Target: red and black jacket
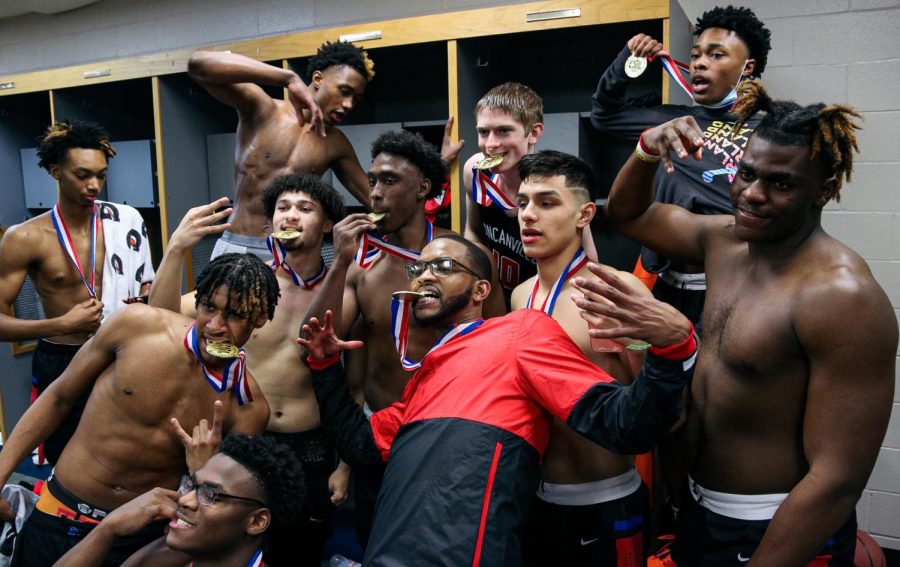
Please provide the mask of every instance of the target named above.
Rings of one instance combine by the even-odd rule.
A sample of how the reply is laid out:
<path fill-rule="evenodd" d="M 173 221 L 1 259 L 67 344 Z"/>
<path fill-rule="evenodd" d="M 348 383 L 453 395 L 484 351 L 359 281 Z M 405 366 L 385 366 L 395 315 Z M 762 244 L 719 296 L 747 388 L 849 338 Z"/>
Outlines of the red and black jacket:
<path fill-rule="evenodd" d="M 627 454 L 646 452 L 674 423 L 682 411 L 682 393 L 692 374 L 696 345 L 693 338 L 677 348 L 649 354 L 647 363 L 631 387 L 622 386 L 588 360 L 554 319 L 537 310 L 517 310 L 506 316 L 485 321 L 478 329 L 448 342 L 428 355 L 406 388 L 400 401 L 374 414 L 369 421 L 348 394 L 341 365 L 311 362 L 322 422 L 344 461 L 355 467 L 368 467 L 383 459 L 388 462 L 375 513 L 375 519 L 363 564 L 367 566 L 519 566 L 521 527 L 539 480 L 539 459 L 546 446 L 552 415 L 561 418 L 571 427 L 612 451 Z"/>

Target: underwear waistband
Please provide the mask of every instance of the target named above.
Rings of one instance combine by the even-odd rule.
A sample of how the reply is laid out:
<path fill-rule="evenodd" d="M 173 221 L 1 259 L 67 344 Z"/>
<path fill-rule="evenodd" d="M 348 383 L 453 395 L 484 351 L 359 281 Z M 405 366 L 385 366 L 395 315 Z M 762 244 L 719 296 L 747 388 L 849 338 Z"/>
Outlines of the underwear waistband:
<path fill-rule="evenodd" d="M 691 494 L 696 502 L 702 507 L 714 513 L 731 518 L 748 521 L 771 520 L 774 516 L 778 508 L 788 495 L 787 493 L 758 494 L 747 495 L 726 493 L 710 490 L 702 487 L 689 477 L 688 480 Z"/>
<path fill-rule="evenodd" d="M 659 278 L 671 286 L 681 289 L 700 291 L 706 290 L 707 287 L 705 273 L 683 273 L 669 270 L 659 273 Z"/>
<path fill-rule="evenodd" d="M 99 523 L 110 511 L 96 507 L 80 500 L 63 487 L 55 477 L 51 476 L 42 486 L 37 504 L 36 509 L 46 514 L 76 521 L 94 524 Z"/>
<path fill-rule="evenodd" d="M 224 231 L 220 238 L 228 243 L 239 246 L 268 250 L 266 243 L 266 238 L 255 237 L 234 233 L 230 231 Z"/>
<path fill-rule="evenodd" d="M 38 343 L 36 348 L 44 352 L 57 354 L 74 355 L 84 344 L 67 344 L 54 342 L 43 338 L 38 339 Z"/>
<path fill-rule="evenodd" d="M 642 480 L 636 469 L 632 468 L 624 473 L 610 478 L 586 483 L 574 484 L 557 484 L 541 481 L 537 494 L 539 499 L 548 503 L 567 506 L 584 506 L 604 503 L 620 499 L 630 495 L 639 490 Z"/>

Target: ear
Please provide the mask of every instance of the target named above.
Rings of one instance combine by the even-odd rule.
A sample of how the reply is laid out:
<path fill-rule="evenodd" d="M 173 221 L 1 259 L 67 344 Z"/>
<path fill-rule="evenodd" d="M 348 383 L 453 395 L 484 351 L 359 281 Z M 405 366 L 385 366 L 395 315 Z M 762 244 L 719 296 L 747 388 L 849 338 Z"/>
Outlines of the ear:
<path fill-rule="evenodd" d="M 532 127 L 529 133 L 528 138 L 529 144 L 534 145 L 541 137 L 544 130 L 544 125 L 540 122 L 536 122 Z"/>
<path fill-rule="evenodd" d="M 751 58 L 746 61 L 743 72 L 741 78 L 745 80 L 754 75 L 755 70 L 756 66 L 756 59 Z"/>
<path fill-rule="evenodd" d="M 836 175 L 833 175 L 825 180 L 820 188 L 814 204 L 820 208 L 822 208 L 835 197 L 839 188 L 838 179 Z"/>
<path fill-rule="evenodd" d="M 587 202 L 580 206 L 579 217 L 575 226 L 579 229 L 585 228 L 596 214 L 596 204 L 592 202 Z"/>
<path fill-rule="evenodd" d="M 333 229 L 334 223 L 331 219 L 327 219 L 323 225 L 322 230 L 323 233 L 331 233 Z"/>
<path fill-rule="evenodd" d="M 482 303 L 489 297 L 491 290 L 491 283 L 487 280 L 477 280 L 475 285 L 475 289 L 472 296 L 473 301 L 476 305 Z"/>
<path fill-rule="evenodd" d="M 251 536 L 256 536 L 260 535 L 266 531 L 270 525 L 272 520 L 271 511 L 267 508 L 261 508 L 256 510 L 248 517 L 247 522 L 246 533 Z"/>
<path fill-rule="evenodd" d="M 421 201 L 426 199 L 431 190 L 431 181 L 429 178 L 423 177 L 422 181 L 417 191 L 417 201 Z"/>
<path fill-rule="evenodd" d="M 52 177 L 57 181 L 59 181 L 61 177 L 61 172 L 60 174 L 59 166 L 56 164 L 51 164 L 49 168 L 49 172 Z"/>
<path fill-rule="evenodd" d="M 319 89 L 321 85 L 320 84 L 323 79 L 323 73 L 319 70 L 317 70 L 312 73 L 311 78 L 311 86 L 315 89 Z"/>

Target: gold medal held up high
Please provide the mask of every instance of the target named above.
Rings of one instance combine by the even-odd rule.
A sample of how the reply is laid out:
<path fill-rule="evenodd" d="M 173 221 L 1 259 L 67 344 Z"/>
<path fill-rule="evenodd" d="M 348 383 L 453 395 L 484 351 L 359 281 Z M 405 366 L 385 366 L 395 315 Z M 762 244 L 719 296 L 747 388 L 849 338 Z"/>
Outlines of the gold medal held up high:
<path fill-rule="evenodd" d="M 275 232 L 273 236 L 277 239 L 282 240 L 288 240 L 296 238 L 300 236 L 300 231 L 294 230 L 282 230 Z"/>
<path fill-rule="evenodd" d="M 644 72 L 647 67 L 647 59 L 644 57 L 639 57 L 633 54 L 626 60 L 624 68 L 626 75 L 631 78 L 637 78 Z"/>
<path fill-rule="evenodd" d="M 215 342 L 209 341 L 206 344 L 206 352 L 213 356 L 220 358 L 234 358 L 238 356 L 240 350 L 234 345 L 225 341 L 219 341 Z"/>
<path fill-rule="evenodd" d="M 485 157 L 475 163 L 474 168 L 481 170 L 488 170 L 502 163 L 504 156 L 500 155 L 495 155 L 486 157 Z"/>

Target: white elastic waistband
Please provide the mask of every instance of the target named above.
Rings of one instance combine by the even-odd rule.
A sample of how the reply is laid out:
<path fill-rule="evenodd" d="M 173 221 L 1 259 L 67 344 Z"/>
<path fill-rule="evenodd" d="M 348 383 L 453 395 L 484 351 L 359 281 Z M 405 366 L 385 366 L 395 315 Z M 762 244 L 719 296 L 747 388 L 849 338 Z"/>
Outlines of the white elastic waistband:
<path fill-rule="evenodd" d="M 683 273 L 670 270 L 659 273 L 659 278 L 674 287 L 689 290 L 706 290 L 706 282 L 705 273 Z"/>
<path fill-rule="evenodd" d="M 537 492 L 538 498 L 548 503 L 569 506 L 584 506 L 608 502 L 622 498 L 635 492 L 641 487 L 641 478 L 635 469 L 631 468 L 623 474 L 603 480 L 578 484 L 556 484 L 542 481 Z"/>
<path fill-rule="evenodd" d="M 363 409 L 366 418 L 370 420 L 373 414 L 375 413 L 368 404 L 367 402 L 364 402 Z"/>
<path fill-rule="evenodd" d="M 744 495 L 726 493 L 714 491 L 704 488 L 689 478 L 689 485 L 692 496 L 699 505 L 719 515 L 746 521 L 771 520 L 774 516 L 778 508 L 788 495 L 787 493 Z"/>

